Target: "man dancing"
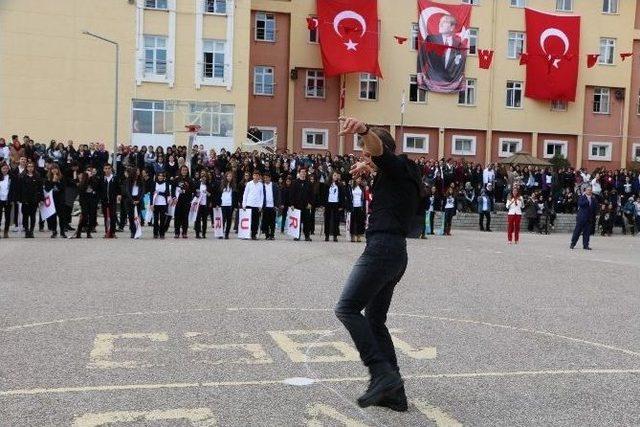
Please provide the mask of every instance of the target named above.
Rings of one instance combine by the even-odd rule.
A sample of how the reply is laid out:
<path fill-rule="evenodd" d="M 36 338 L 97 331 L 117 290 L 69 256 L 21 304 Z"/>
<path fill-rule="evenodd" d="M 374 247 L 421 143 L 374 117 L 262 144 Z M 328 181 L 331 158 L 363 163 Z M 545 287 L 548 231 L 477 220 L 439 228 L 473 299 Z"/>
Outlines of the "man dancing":
<path fill-rule="evenodd" d="M 415 163 L 405 156 L 395 156 L 395 141 L 385 129 L 371 128 L 356 118 L 343 119 L 341 135 L 360 134 L 365 161 L 358 162 L 352 167 L 350 172 L 354 178 L 376 170 L 372 188 L 372 197 L 365 249 L 353 268 L 335 310 L 336 315 L 349 332 L 371 377 L 368 389 L 358 400 L 359 407 L 367 407 L 373 405 L 383 406 L 399 411 L 407 411 L 407 401 L 391 336 L 385 324 L 394 289 L 404 274 L 407 264 L 406 237 L 418 206 L 421 182 L 420 173 Z"/>

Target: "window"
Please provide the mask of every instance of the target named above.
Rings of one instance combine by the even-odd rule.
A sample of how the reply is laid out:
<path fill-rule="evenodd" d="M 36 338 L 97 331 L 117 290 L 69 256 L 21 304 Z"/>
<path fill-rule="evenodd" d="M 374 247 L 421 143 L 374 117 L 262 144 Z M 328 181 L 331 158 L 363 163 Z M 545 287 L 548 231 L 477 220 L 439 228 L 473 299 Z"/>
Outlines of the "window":
<path fill-rule="evenodd" d="M 612 143 L 608 142 L 603 143 L 599 142 L 589 142 L 589 160 L 604 161 L 611 161 L 612 153 Z"/>
<path fill-rule="evenodd" d="M 419 33 L 419 27 L 418 23 L 412 23 L 411 26 L 411 33 L 410 31 L 411 37 L 411 44 L 410 46 L 412 50 L 418 50 L 419 46 L 418 47 Z"/>
<path fill-rule="evenodd" d="M 422 153 L 426 154 L 429 150 L 429 135 L 419 134 L 404 134 L 403 152 L 412 153 Z"/>
<path fill-rule="evenodd" d="M 640 144 L 633 144 L 632 149 L 632 160 L 638 162 L 640 162 Z"/>
<path fill-rule="evenodd" d="M 164 101 L 137 100 L 133 100 L 132 107 L 132 133 L 160 134 L 164 134 L 168 133 L 166 128 L 170 126 L 173 119 L 172 114 L 174 113 L 166 105 Z M 168 122 L 169 126 L 165 125 Z"/>
<path fill-rule="evenodd" d="M 324 71 L 320 70 L 307 70 L 306 75 L 306 87 L 305 96 L 308 98 L 324 98 L 325 94 L 325 82 Z"/>
<path fill-rule="evenodd" d="M 254 95 L 274 95 L 274 71 L 273 67 L 259 66 L 254 67 Z"/>
<path fill-rule="evenodd" d="M 600 38 L 600 55 L 598 59 L 599 64 L 603 64 L 610 65 L 614 64 L 614 59 L 616 39 L 610 38 Z"/>
<path fill-rule="evenodd" d="M 609 114 L 610 110 L 610 88 L 594 88 L 593 111 L 594 113 L 605 114 Z"/>
<path fill-rule="evenodd" d="M 499 157 L 509 157 L 521 151 L 522 151 L 522 139 L 500 138 L 499 141 L 500 150 L 499 153 Z"/>
<path fill-rule="evenodd" d="M 275 17 L 274 13 L 258 12 L 257 11 L 256 16 L 255 40 L 264 41 L 275 42 L 275 30 L 276 24 Z"/>
<path fill-rule="evenodd" d="M 145 8 L 154 9 L 167 9 L 168 3 L 167 5 L 168 0 L 145 0 L 144 5 Z"/>
<path fill-rule="evenodd" d="M 452 138 L 453 143 L 452 146 L 452 155 L 472 156 L 476 154 L 476 137 L 472 136 L 458 136 L 454 135 Z"/>
<path fill-rule="evenodd" d="M 327 129 L 303 129 L 303 135 L 302 148 L 319 149 L 328 149 L 328 139 L 329 133 Z"/>
<path fill-rule="evenodd" d="M 476 79 L 466 79 L 466 85 L 465 89 L 459 92 L 458 105 L 471 106 L 475 106 L 476 100 Z"/>
<path fill-rule="evenodd" d="M 473 5 L 477 5 L 479 4 L 479 0 L 462 0 L 462 3 Z"/>
<path fill-rule="evenodd" d="M 479 29 L 477 28 L 470 28 L 469 31 L 469 52 L 468 50 L 469 55 L 477 55 L 478 41 Z"/>
<path fill-rule="evenodd" d="M 506 106 L 509 108 L 522 108 L 522 89 L 523 83 L 515 81 L 507 81 L 506 100 Z"/>
<path fill-rule="evenodd" d="M 319 43 L 319 29 L 317 26 L 316 28 L 310 29 L 309 32 L 309 37 L 308 39 L 309 43 L 313 43 L 315 44 Z M 317 17 L 313 17 L 316 18 L 317 20 Z"/>
<path fill-rule="evenodd" d="M 520 57 L 524 49 L 525 33 L 518 31 L 509 31 L 508 36 L 508 50 L 507 57 L 510 59 L 516 59 Z"/>
<path fill-rule="evenodd" d="M 427 103 L 427 91 L 423 89 L 419 88 L 417 80 L 417 75 L 410 75 L 409 98 L 409 102 L 418 103 Z"/>
<path fill-rule="evenodd" d="M 557 100 L 551 102 L 551 110 L 554 111 L 559 112 L 563 112 L 567 111 L 568 107 L 568 103 L 565 101 Z"/>
<path fill-rule="evenodd" d="M 617 14 L 618 12 L 618 0 L 603 0 L 603 13 L 612 14 Z"/>
<path fill-rule="evenodd" d="M 565 141 L 544 140 L 544 158 L 552 158 L 556 156 L 556 155 L 560 155 L 566 159 L 567 157 L 568 145 L 569 144 Z"/>
<path fill-rule="evenodd" d="M 573 9 L 573 0 L 556 0 L 556 9 L 557 11 L 566 12 L 571 12 Z"/>
<path fill-rule="evenodd" d="M 277 133 L 277 128 L 275 127 L 251 126 L 256 128 L 260 131 L 261 135 L 260 142 L 262 142 L 273 143 Z M 254 142 L 258 142 L 257 140 Z"/>
<path fill-rule="evenodd" d="M 205 0 L 205 12 L 207 13 L 222 14 L 226 14 L 227 0 Z"/>
<path fill-rule="evenodd" d="M 353 151 L 362 151 L 362 147 L 360 146 L 362 138 L 360 135 L 356 134 L 354 134 L 353 137 Z"/>
<path fill-rule="evenodd" d="M 225 61 L 225 46 L 226 42 L 223 40 L 203 40 L 203 79 L 217 79 L 221 81 L 224 81 Z"/>
<path fill-rule="evenodd" d="M 167 37 L 161 36 L 156 36 L 144 35 L 145 65 L 144 71 L 146 75 L 165 76 L 167 71 Z"/>
<path fill-rule="evenodd" d="M 193 102 L 189 104 L 189 123 L 195 124 L 199 124 L 201 128 L 197 135 L 210 136 L 228 137 L 233 136 L 234 117 L 235 105 L 224 105 L 214 102 Z"/>
<path fill-rule="evenodd" d="M 513 7 L 524 8 L 526 5 L 526 0 L 510 0 L 510 6 Z"/>
<path fill-rule="evenodd" d="M 377 76 L 367 73 L 360 73 L 360 91 L 359 100 L 377 100 L 378 82 Z"/>

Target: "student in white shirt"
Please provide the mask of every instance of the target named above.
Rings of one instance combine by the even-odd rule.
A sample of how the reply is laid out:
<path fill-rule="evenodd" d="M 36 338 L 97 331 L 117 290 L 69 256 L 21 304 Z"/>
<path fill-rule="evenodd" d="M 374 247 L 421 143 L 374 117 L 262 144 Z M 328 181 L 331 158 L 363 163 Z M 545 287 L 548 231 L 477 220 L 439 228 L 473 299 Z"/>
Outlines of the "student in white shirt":
<path fill-rule="evenodd" d="M 209 216 L 209 212 L 213 203 L 213 191 L 210 182 L 208 170 L 204 169 L 200 171 L 200 178 L 195 187 L 195 195 L 198 199 L 198 210 L 195 224 L 196 240 L 201 238 L 206 239 L 207 225 L 207 220 Z"/>
<path fill-rule="evenodd" d="M 518 187 L 514 187 L 506 202 L 506 208 L 508 212 L 507 219 L 508 217 L 508 243 L 511 244 L 515 237 L 515 244 L 518 244 L 519 240 L 519 234 L 522 215 L 522 211 L 524 204 L 522 196 L 520 196 Z"/>
<path fill-rule="evenodd" d="M 329 241 L 330 235 L 333 235 L 333 241 L 337 243 L 338 239 L 340 220 L 340 214 L 344 207 L 345 196 L 344 193 L 344 188 L 340 180 L 340 175 L 338 172 L 334 172 L 332 176 L 332 182 L 326 186 L 326 193 L 324 197 L 324 204 L 325 208 L 324 217 L 324 223 L 325 241 Z"/>
<path fill-rule="evenodd" d="M 163 239 L 165 238 L 167 215 L 166 217 L 167 209 L 167 198 L 170 194 L 170 190 L 169 185 L 165 179 L 165 172 L 160 172 L 156 175 L 156 179 L 151 201 L 153 213 L 153 227 L 154 239 L 158 238 Z"/>
<path fill-rule="evenodd" d="M 2 219 L 4 215 L 4 221 L 3 238 L 9 238 L 8 233 L 11 220 L 11 212 L 12 202 L 15 197 L 15 192 L 17 181 L 11 176 L 9 164 L 2 161 L 0 169 L 0 224 L 2 223 Z"/>
<path fill-rule="evenodd" d="M 456 208 L 455 197 L 453 189 L 449 188 L 444 202 L 445 204 L 445 209 L 444 234 L 447 236 L 451 236 L 451 226 L 453 217 L 456 215 Z"/>
<path fill-rule="evenodd" d="M 265 235 L 265 240 L 274 240 L 276 223 L 276 207 L 279 203 L 278 190 L 277 185 L 271 180 L 271 176 L 269 172 L 265 172 L 263 176 L 264 200 L 262 216 L 262 231 Z"/>
<path fill-rule="evenodd" d="M 349 227 L 351 242 L 360 242 L 365 232 L 365 224 L 366 220 L 365 215 L 365 196 L 364 198 L 365 188 L 361 177 L 357 177 L 354 181 L 349 193 L 349 200 L 348 207 L 350 211 L 350 222 Z"/>
<path fill-rule="evenodd" d="M 244 209 L 250 208 L 252 212 L 251 225 L 251 240 L 257 240 L 257 235 L 259 224 L 260 214 L 264 201 L 264 188 L 262 183 L 260 180 L 260 173 L 258 170 L 254 170 L 253 175 L 253 180 L 247 183 L 244 192 L 242 205 Z"/>
<path fill-rule="evenodd" d="M 220 187 L 221 201 L 221 206 L 223 219 L 224 235 L 224 239 L 229 239 L 229 235 L 231 227 L 234 209 L 237 203 L 237 191 L 234 179 L 233 172 L 229 171 L 225 175 Z"/>

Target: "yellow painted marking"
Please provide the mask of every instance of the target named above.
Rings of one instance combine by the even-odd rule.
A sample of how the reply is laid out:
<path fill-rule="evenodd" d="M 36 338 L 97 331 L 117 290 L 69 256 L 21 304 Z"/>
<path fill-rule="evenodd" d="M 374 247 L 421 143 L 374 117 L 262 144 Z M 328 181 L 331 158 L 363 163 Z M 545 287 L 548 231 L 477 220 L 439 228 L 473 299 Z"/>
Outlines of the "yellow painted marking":
<path fill-rule="evenodd" d="M 255 343 L 242 343 L 220 344 L 198 343 L 193 343 L 188 347 L 194 352 L 211 352 L 217 355 L 225 352 L 232 351 L 233 353 L 242 352 L 243 354 L 248 353 L 248 356 L 242 357 L 233 357 L 229 356 L 212 359 L 208 357 L 205 359 L 197 359 L 192 361 L 216 365 L 221 364 L 266 364 L 273 363 L 272 359 L 261 344 Z M 187 332 L 184 337 L 190 338 L 194 338 L 205 335 L 212 335 L 207 333 Z"/>
<path fill-rule="evenodd" d="M 419 401 L 415 401 L 414 404 L 418 410 L 422 413 L 430 420 L 435 422 L 437 427 L 462 427 L 462 423 L 461 423 L 439 408 L 424 402 Z"/>
<path fill-rule="evenodd" d="M 76 418 L 71 426 L 76 427 L 97 427 L 107 425 L 114 423 L 140 423 L 144 421 L 155 421 L 184 420 L 189 421 L 192 426 L 199 427 L 211 427 L 217 425 L 217 420 L 212 411 L 207 408 L 198 408 L 194 409 L 180 408 L 178 409 L 142 411 L 119 411 L 99 413 L 88 413 Z"/>
<path fill-rule="evenodd" d="M 284 380 L 264 380 L 262 381 L 238 381 L 171 383 L 87 386 L 51 388 L 20 389 L 0 391 L 0 397 L 31 395 L 54 394 L 89 392 L 106 392 L 132 390 L 186 389 L 191 388 L 209 388 L 228 387 L 282 385 Z M 583 369 L 579 370 L 554 370 L 532 371 L 490 372 L 454 373 L 409 375 L 402 377 L 406 380 L 464 378 L 503 377 L 519 377 L 553 375 L 633 375 L 640 374 L 640 369 Z M 370 377 L 345 377 L 343 378 L 336 378 L 314 379 L 318 383 L 363 382 L 368 381 Z"/>
<path fill-rule="evenodd" d="M 335 421 L 346 427 L 368 427 L 367 425 L 346 416 L 333 407 L 323 404 L 318 403 L 311 406 L 308 411 L 308 415 L 311 417 L 307 422 L 307 427 L 322 427 L 326 424 L 320 420 L 326 418 L 330 419 L 334 421 L 330 425 L 336 425 Z"/>
<path fill-rule="evenodd" d="M 284 352 L 285 351 L 293 362 L 302 363 L 337 362 L 360 361 L 358 353 L 352 346 L 345 342 L 341 341 L 326 341 L 300 342 L 295 341 L 290 337 L 295 336 L 311 336 L 315 335 L 326 336 L 334 335 L 332 330 L 294 330 L 290 331 L 266 331 Z M 309 356 L 308 354 L 312 348 L 329 349 L 338 354 L 318 356 Z"/>
<path fill-rule="evenodd" d="M 165 333 L 125 333 L 121 334 L 97 334 L 94 342 L 94 346 L 90 354 L 90 360 L 86 368 L 96 369 L 133 368 L 154 366 L 152 364 L 144 363 L 135 360 L 121 361 L 115 361 L 111 359 L 117 350 L 115 344 L 117 340 L 128 339 L 142 339 L 154 342 L 164 342 L 168 341 L 168 335 Z M 127 352 L 136 352 L 141 353 L 148 352 L 149 348 L 127 347 Z"/>
<path fill-rule="evenodd" d="M 390 329 L 390 333 L 394 344 L 397 349 L 409 357 L 420 360 L 424 360 L 435 359 L 437 356 L 437 352 L 436 347 L 429 347 L 417 348 L 413 346 L 407 342 L 397 337 L 397 333 L 404 332 L 399 329 Z"/>

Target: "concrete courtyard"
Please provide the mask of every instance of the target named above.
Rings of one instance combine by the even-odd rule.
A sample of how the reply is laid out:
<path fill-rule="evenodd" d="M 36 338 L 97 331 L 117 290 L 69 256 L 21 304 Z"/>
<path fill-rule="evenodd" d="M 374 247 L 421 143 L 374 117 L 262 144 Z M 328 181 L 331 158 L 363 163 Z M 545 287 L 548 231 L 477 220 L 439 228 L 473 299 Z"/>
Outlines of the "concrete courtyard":
<path fill-rule="evenodd" d="M 333 315 L 333 308 L 350 268 L 365 244 L 313 242 L 294 242 L 280 235 L 275 242 L 150 239 L 148 227 L 142 241 L 100 239 L 65 241 L 45 238 L 0 240 L 0 255 L 3 267 L 0 276 L 0 426 L 194 425 L 199 426 L 441 426 L 640 425 L 640 237 L 593 238 L 593 251 L 568 250 L 568 234 L 524 235 L 520 246 L 507 246 L 505 234 L 454 230 L 454 236 L 409 241 L 410 267 L 396 291 L 388 324 L 393 329 L 410 404 L 409 412 L 400 414 L 379 408 L 358 409 L 355 400 L 366 386 L 366 374 L 345 331 Z"/>

